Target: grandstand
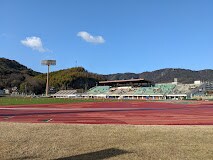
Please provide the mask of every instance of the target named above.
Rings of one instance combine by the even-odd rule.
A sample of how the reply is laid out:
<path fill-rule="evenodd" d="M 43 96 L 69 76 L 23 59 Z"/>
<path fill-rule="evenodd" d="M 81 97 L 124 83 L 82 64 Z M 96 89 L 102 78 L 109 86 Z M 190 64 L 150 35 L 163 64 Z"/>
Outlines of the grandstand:
<path fill-rule="evenodd" d="M 74 98 L 78 96 L 77 94 L 77 90 L 61 90 L 56 93 L 51 95 L 52 97 L 57 98 Z"/>
<path fill-rule="evenodd" d="M 206 92 L 208 95 L 212 95 L 213 93 L 213 82 L 207 82 L 205 86 Z"/>
<path fill-rule="evenodd" d="M 147 80 L 141 79 L 132 79 L 128 80 L 124 80 L 108 81 L 103 81 L 99 82 L 99 86 L 94 87 L 84 94 L 85 97 L 92 98 L 105 98 L 126 99 L 152 99 L 156 100 L 169 99 L 185 99 L 201 93 L 201 89 L 203 92 L 203 84 L 181 84 L 176 82 L 174 83 L 169 83 L 155 84 L 152 82 Z"/>
<path fill-rule="evenodd" d="M 104 94 L 108 92 L 110 87 L 111 86 L 97 86 L 92 88 L 86 93 L 91 94 Z"/>
<path fill-rule="evenodd" d="M 110 87 L 111 86 L 96 86 L 92 88 L 87 91 L 87 93 L 81 95 L 82 97 L 87 98 L 106 98 L 107 95 L 109 91 Z"/>
<path fill-rule="evenodd" d="M 191 98 L 195 96 L 201 95 L 203 96 L 205 92 L 205 85 L 206 85 L 205 83 L 199 84 L 193 83 L 195 84 L 177 84 L 170 94 L 167 95 L 167 98 L 170 99 L 174 98 L 174 97 L 178 98 L 176 97 L 191 97 Z"/>
<path fill-rule="evenodd" d="M 86 92 L 82 94 L 77 94 L 77 90 L 63 90 L 56 93 L 52 95 L 52 97 L 61 98 L 81 97 L 84 98 L 103 98 L 124 99 L 150 99 L 154 100 L 177 99 L 184 99 L 191 98 L 194 96 L 200 96 L 205 94 L 206 83 L 202 83 L 186 84 L 177 83 L 177 81 L 174 83 L 167 83 L 155 84 L 152 82 L 147 80 L 141 79 L 131 79 L 129 80 L 124 80 L 106 81 L 102 81 L 98 83 L 100 84 L 90 89 Z"/>
<path fill-rule="evenodd" d="M 149 87 L 154 85 L 154 83 L 148 80 L 142 79 L 130 79 L 128 80 L 122 80 L 106 81 L 101 81 L 99 82 L 99 86 L 104 86 L 119 87 L 131 86 L 134 87 Z"/>
<path fill-rule="evenodd" d="M 138 89 L 135 93 L 136 95 L 140 94 L 138 95 L 157 95 L 155 94 L 160 95 L 164 95 L 170 93 L 175 86 L 174 84 L 157 84 L 153 87 L 144 87 L 138 88 Z"/>
<path fill-rule="evenodd" d="M 126 94 L 131 94 L 129 95 L 133 94 L 134 94 L 134 93 L 136 89 L 137 88 L 134 88 L 130 86 L 131 87 L 116 87 L 110 88 L 110 89 L 108 93 L 111 94 L 117 94 L 121 95 Z"/>

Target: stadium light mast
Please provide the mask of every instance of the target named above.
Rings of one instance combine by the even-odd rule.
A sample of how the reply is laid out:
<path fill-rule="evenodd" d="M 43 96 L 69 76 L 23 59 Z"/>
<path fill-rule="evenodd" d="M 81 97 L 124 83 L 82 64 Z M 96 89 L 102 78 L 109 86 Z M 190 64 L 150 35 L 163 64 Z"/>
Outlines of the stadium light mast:
<path fill-rule="evenodd" d="M 49 88 L 49 77 L 50 65 L 56 65 L 56 60 L 43 60 L 42 59 L 41 64 L 44 65 L 48 66 L 47 78 L 46 85 L 46 96 L 48 96 Z"/>

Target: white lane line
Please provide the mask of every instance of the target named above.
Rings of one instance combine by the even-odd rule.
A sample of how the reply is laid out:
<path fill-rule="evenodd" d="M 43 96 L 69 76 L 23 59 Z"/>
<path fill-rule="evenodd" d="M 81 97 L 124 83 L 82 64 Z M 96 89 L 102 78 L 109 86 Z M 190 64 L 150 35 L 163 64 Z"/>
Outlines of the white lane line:
<path fill-rule="evenodd" d="M 53 110 L 51 111 L 58 110 L 60 111 L 61 110 L 66 111 L 64 110 L 70 111 L 68 110 L 75 111 L 80 111 L 78 110 L 87 111 L 95 111 L 110 110 L 153 110 L 150 108 L 65 108 L 67 109 L 63 108 L 0 108 L 0 110 L 45 110 L 43 111 L 48 110 Z"/>

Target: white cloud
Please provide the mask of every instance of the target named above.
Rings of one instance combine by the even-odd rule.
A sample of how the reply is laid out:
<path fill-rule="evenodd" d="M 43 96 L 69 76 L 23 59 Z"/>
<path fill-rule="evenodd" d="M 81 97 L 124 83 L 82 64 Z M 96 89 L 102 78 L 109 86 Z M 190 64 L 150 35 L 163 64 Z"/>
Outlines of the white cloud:
<path fill-rule="evenodd" d="M 36 50 L 40 52 L 49 52 L 49 50 L 44 48 L 41 40 L 39 37 L 31 36 L 33 37 L 26 37 L 26 39 L 25 40 L 21 40 L 21 43 L 26 46 L 32 48 L 34 50 Z"/>
<path fill-rule="evenodd" d="M 89 32 L 82 31 L 80 32 L 78 32 L 77 36 L 81 37 L 82 39 L 86 41 L 91 43 L 100 44 L 105 42 L 104 38 L 101 36 L 94 36 L 88 33 Z"/>

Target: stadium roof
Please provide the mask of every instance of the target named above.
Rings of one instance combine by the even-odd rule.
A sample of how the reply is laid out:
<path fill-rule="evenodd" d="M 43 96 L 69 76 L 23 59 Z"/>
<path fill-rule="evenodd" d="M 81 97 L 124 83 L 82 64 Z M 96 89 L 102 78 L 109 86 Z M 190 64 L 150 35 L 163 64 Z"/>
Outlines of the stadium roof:
<path fill-rule="evenodd" d="M 151 81 L 143 79 L 130 79 L 126 80 L 120 80 L 106 81 L 99 81 L 99 84 L 113 83 L 123 83 L 128 82 L 126 83 L 131 82 L 135 82 L 135 83 L 139 82 L 152 83 Z"/>
<path fill-rule="evenodd" d="M 101 81 L 100 80 L 99 85 L 104 86 L 119 87 L 129 86 L 136 87 L 140 87 L 144 86 L 145 87 L 152 86 L 154 83 L 148 80 L 142 79 L 129 79 L 127 80 L 121 80 L 105 81 Z"/>

